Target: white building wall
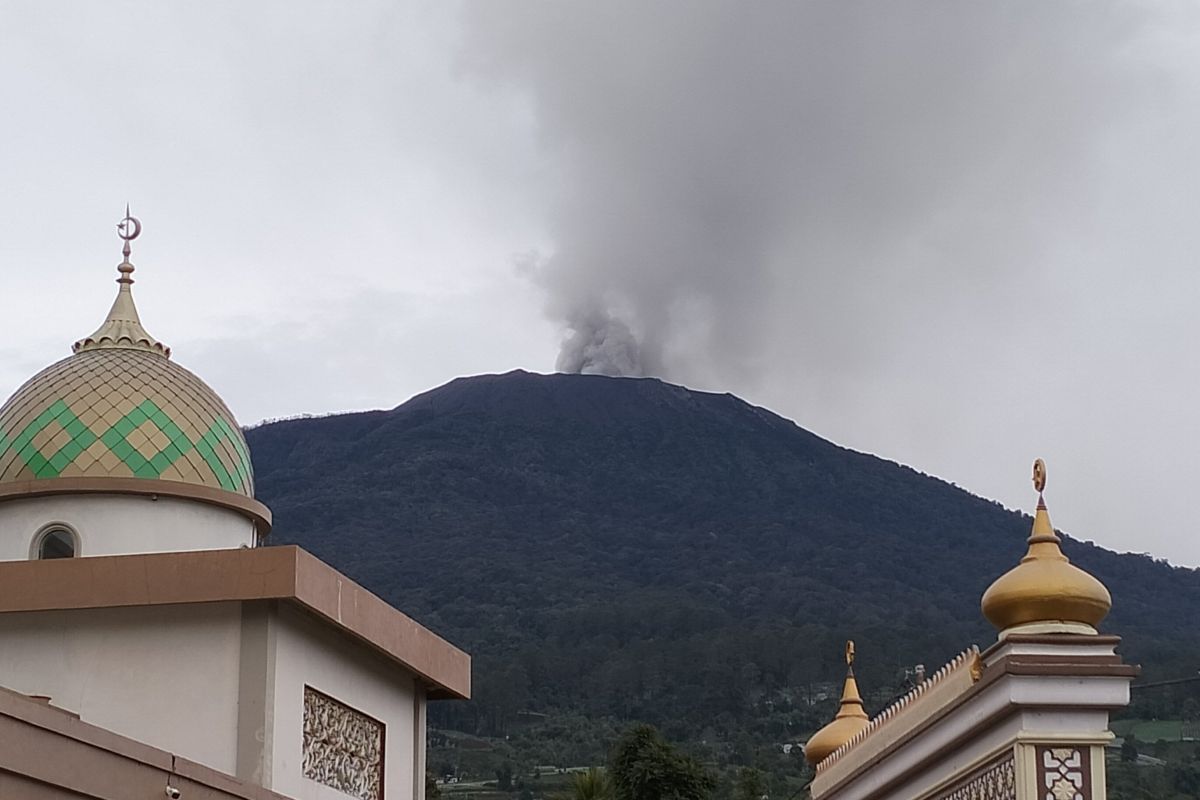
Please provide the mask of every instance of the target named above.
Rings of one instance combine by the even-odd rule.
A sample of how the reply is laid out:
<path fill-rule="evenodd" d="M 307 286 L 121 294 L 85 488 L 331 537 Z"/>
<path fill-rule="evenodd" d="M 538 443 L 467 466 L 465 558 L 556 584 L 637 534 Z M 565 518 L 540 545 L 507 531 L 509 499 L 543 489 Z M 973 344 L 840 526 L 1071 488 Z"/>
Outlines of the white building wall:
<path fill-rule="evenodd" d="M 0 614 L 0 685 L 24 694 L 49 696 L 53 705 L 78 714 L 81 719 L 232 775 L 236 769 L 240 607 L 236 602 L 198 605 L 17 613 Z"/>
<path fill-rule="evenodd" d="M 223 603 L 11 613 L 0 614 L 0 686 L 25 694 L 50 697 L 53 705 L 79 715 L 82 720 L 300 800 L 346 800 L 345 794 L 303 776 L 304 687 L 308 686 L 385 725 L 384 794 L 387 800 L 424 800 L 425 692 L 413 675 L 362 644 L 284 603 Z"/>
<path fill-rule="evenodd" d="M 303 698 L 306 685 L 385 724 L 384 793 L 386 800 L 422 800 L 425 774 L 417 769 L 424 757 L 424 691 L 418 692 L 414 679 L 365 647 L 320 626 L 294 609 L 281 606 L 272 620 L 274 644 L 274 700 L 271 716 L 269 788 L 299 800 L 346 800 L 346 795 L 303 776 Z"/>
<path fill-rule="evenodd" d="M 254 525 L 247 517 L 226 508 L 190 500 L 166 496 L 116 495 L 54 495 L 0 502 L 0 561 L 30 559 L 35 538 L 50 524 L 64 524 L 78 534 L 81 556 L 116 555 L 236 548 L 255 545 Z"/>

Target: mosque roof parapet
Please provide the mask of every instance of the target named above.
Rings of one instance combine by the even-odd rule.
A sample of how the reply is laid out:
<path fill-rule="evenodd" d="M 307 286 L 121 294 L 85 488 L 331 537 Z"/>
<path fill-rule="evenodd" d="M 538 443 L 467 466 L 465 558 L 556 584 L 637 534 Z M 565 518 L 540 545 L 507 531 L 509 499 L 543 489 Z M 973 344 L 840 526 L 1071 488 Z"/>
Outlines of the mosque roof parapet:
<path fill-rule="evenodd" d="M 984 616 L 999 629 L 998 641 L 984 652 L 972 645 L 840 742 L 838 746 L 817 759 L 811 793 L 816 798 L 839 797 L 844 788 L 854 797 L 866 787 L 931 775 L 920 766 L 944 751 L 947 742 L 958 742 L 1007 713 L 1029 713 L 1042 720 L 1046 709 L 1079 708 L 1110 709 L 1128 704 L 1128 682 L 1138 674 L 1138 667 L 1125 664 L 1115 650 L 1120 638 L 1098 633 L 1096 627 L 1112 606 L 1108 589 L 1092 575 L 1071 564 L 1051 523 L 1043 496 L 1046 479 L 1045 463 L 1037 459 L 1033 476 L 1039 500 L 1026 553 L 1019 564 L 994 581 L 980 601 Z M 1112 734 L 1102 729 L 1086 735 L 1104 743 Z"/>
<path fill-rule="evenodd" d="M 844 769 L 851 770 L 887 745 L 908 735 L 919 725 L 967 691 L 979 681 L 983 667 L 978 646 L 972 646 L 957 656 L 869 721 L 863 729 L 816 765 L 817 774 L 823 774 L 845 760 Z M 861 752 L 857 749 L 868 740 L 879 744 Z"/>
<path fill-rule="evenodd" d="M 1043 722 L 1064 709 L 1093 709 L 1106 711 L 1128 704 L 1128 682 L 1138 674 L 1138 667 L 1124 663 L 1115 650 L 1119 637 L 1093 634 L 1019 634 L 1010 635 L 982 652 L 972 646 L 869 722 L 864 730 L 818 764 L 810 793 L 819 800 L 862 796 L 862 786 L 897 785 L 914 779 L 923 780 L 954 773 L 952 763 L 965 764 L 974 756 L 959 756 L 975 747 L 978 731 L 995 730 L 999 720 L 1023 713 Z M 1077 735 L 1102 744 L 1112 737 L 1101 725 L 1091 733 Z M 995 741 L 974 751 L 977 757 L 1011 750 L 1009 743 L 994 751 Z M 1047 734 L 1035 724 L 1030 730 L 1032 738 Z M 924 790 L 907 794 L 878 796 L 932 796 Z M 948 768 L 926 769 L 937 758 Z M 951 751 L 957 754 L 945 762 Z"/>

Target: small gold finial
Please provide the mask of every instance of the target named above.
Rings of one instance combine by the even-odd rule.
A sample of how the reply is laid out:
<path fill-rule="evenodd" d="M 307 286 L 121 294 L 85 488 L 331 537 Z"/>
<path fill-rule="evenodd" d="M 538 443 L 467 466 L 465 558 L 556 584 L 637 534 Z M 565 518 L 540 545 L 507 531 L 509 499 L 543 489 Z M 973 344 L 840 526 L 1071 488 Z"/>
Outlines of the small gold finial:
<path fill-rule="evenodd" d="M 124 263 L 128 263 L 129 256 L 131 255 L 131 249 L 130 242 L 138 237 L 141 232 L 141 224 L 139 220 L 131 216 L 128 203 L 127 202 L 125 217 L 118 223 L 117 228 L 119 237 L 124 241 L 123 249 Z"/>
<path fill-rule="evenodd" d="M 1046 483 L 1046 469 L 1044 461 L 1038 457 L 1033 464 L 1033 483 L 1036 490 L 1041 494 L 1044 490 Z"/>
<path fill-rule="evenodd" d="M 838 711 L 834 719 L 810 738 L 804 748 L 804 754 L 809 763 L 814 766 L 865 729 L 868 724 L 868 717 L 863 705 L 852 666 L 856 654 L 853 640 L 847 640 L 845 648 L 845 657 L 847 665 L 847 672 Z"/>

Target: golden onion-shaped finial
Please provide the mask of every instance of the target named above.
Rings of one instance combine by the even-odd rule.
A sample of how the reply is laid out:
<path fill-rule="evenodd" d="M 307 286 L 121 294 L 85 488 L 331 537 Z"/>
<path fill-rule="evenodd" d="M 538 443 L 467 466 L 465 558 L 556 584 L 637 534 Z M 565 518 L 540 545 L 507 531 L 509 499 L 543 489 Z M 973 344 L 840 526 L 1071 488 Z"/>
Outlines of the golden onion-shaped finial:
<path fill-rule="evenodd" d="M 855 656 L 855 649 L 853 641 L 847 641 L 845 652 L 847 666 L 847 674 L 838 713 L 833 720 L 822 728 L 810 738 L 804 747 L 804 754 L 808 762 L 814 766 L 867 727 L 869 720 L 862 703 L 853 671 L 853 663 Z"/>
<path fill-rule="evenodd" d="M 985 617 L 1005 635 L 1018 629 L 1033 633 L 1041 632 L 1092 633 L 1111 608 L 1111 596 L 1102 583 L 1093 576 L 1071 564 L 1060 548 L 1061 541 L 1053 529 L 1043 497 L 1046 480 L 1045 463 L 1039 458 L 1034 464 L 1033 481 L 1039 495 L 1028 551 L 1019 564 L 996 580 L 983 595 L 981 606 Z"/>

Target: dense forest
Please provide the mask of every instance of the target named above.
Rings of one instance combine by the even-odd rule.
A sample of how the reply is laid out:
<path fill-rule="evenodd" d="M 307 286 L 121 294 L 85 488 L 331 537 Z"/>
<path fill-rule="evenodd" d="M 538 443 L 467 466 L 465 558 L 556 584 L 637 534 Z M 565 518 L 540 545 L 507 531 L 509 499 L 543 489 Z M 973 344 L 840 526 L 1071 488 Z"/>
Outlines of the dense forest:
<path fill-rule="evenodd" d="M 832 713 L 844 639 L 857 640 L 859 681 L 876 709 L 904 688 L 907 672 L 918 663 L 935 668 L 966 646 L 995 640 L 977 605 L 983 590 L 1023 554 L 1030 518 L 906 467 L 836 446 L 782 418 L 730 395 L 701 393 L 655 380 L 517 373 L 456 379 L 393 410 L 274 422 L 248 431 L 261 498 L 275 510 L 275 543 L 299 543 L 474 655 L 475 700 L 437 705 L 430 718 L 441 730 L 531 743 L 537 764 L 598 764 L 622 724 L 638 719 L 731 763 L 759 763 L 783 743 L 802 741 Z M 1194 674 L 1200 662 L 1200 637 L 1190 619 L 1200 604 L 1200 574 L 1140 555 L 1119 555 L 1067 536 L 1065 553 L 1110 586 L 1116 605 L 1104 628 L 1123 635 L 1125 658 L 1144 664 L 1146 678 Z"/>

